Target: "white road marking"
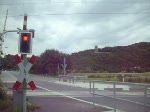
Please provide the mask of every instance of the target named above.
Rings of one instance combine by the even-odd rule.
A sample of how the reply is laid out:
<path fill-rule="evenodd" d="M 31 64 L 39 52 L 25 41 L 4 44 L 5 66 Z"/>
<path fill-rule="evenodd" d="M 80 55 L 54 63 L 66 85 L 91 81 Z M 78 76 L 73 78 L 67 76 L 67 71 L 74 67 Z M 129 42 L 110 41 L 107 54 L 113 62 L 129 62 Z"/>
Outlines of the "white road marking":
<path fill-rule="evenodd" d="M 37 86 L 37 87 L 45 90 L 51 92 L 53 92 L 59 95 L 72 99 L 82 102 L 90 104 L 94 104 L 94 105 L 106 108 L 114 110 L 113 109 L 113 108 L 106 106 L 95 103 L 83 100 L 69 96 L 65 95 L 61 93 L 50 90 L 39 86 Z M 118 112 L 120 112 L 119 109 Z M 122 110 L 121 112 L 123 112 Z"/>

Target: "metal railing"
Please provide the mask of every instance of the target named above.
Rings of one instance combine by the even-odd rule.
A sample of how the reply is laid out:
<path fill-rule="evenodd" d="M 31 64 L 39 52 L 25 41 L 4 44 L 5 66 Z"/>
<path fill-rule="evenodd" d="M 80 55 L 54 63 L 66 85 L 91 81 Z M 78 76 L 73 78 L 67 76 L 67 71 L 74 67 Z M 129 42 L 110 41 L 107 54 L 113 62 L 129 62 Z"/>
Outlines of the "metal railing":
<path fill-rule="evenodd" d="M 85 81 L 87 78 L 87 76 L 75 76 L 63 75 L 59 75 L 59 81 L 62 81 L 60 80 L 68 82 L 73 82 L 74 83 L 80 81 L 78 80 L 83 80 L 85 83 Z"/>
<path fill-rule="evenodd" d="M 109 81 L 90 81 L 89 85 L 90 91 L 90 93 L 94 96 L 92 97 L 97 97 L 99 96 L 104 97 L 111 98 L 118 101 L 118 100 L 130 103 L 133 103 L 137 105 L 145 106 L 149 108 L 150 108 L 150 84 L 146 84 L 132 83 L 113 82 Z M 133 108 L 135 108 L 134 106 Z"/>

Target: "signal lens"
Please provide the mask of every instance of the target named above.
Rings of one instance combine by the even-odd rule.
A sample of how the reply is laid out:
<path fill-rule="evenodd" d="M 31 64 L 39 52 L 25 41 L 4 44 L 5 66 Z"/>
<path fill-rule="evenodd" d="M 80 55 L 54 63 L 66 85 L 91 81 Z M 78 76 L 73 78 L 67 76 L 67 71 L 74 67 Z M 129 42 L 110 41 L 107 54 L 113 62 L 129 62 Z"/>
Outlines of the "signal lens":
<path fill-rule="evenodd" d="M 24 42 L 28 42 L 29 41 L 29 37 L 27 36 L 23 36 L 23 40 Z"/>

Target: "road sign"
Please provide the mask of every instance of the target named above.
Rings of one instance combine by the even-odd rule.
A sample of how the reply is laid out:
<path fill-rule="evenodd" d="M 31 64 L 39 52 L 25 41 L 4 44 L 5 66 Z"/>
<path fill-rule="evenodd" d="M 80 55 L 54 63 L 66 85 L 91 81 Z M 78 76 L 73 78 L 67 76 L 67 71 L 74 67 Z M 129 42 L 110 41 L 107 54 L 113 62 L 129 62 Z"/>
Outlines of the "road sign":
<path fill-rule="evenodd" d="M 14 58 L 20 70 L 20 74 L 17 81 L 16 82 L 13 87 L 13 90 L 18 90 L 20 86 L 24 79 L 25 78 L 31 89 L 34 90 L 36 89 L 36 85 L 34 83 L 32 79 L 29 75 L 28 73 L 32 66 L 35 62 L 36 60 L 36 56 L 33 55 L 30 59 L 26 66 L 24 66 L 23 62 L 22 62 L 20 57 L 17 55 L 15 55 Z"/>

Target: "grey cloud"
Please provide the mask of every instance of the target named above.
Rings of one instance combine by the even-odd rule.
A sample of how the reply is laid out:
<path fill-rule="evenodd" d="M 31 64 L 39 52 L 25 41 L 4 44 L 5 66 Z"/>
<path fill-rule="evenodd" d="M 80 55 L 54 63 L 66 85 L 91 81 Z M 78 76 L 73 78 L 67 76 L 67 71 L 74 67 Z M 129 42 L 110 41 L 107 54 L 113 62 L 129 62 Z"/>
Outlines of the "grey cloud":
<path fill-rule="evenodd" d="M 149 13 L 150 9 L 150 4 L 132 3 L 81 3 L 85 0 L 79 0 L 74 2 L 82 2 L 80 3 L 68 3 L 71 1 L 63 1 L 66 3 L 49 3 L 52 2 L 58 2 L 58 0 L 45 0 L 41 1 L 37 0 L 28 0 L 24 1 L 17 0 L 13 3 L 25 3 L 18 7 L 8 5 L 0 7 L 1 11 L 0 12 L 1 15 L 5 15 L 7 9 L 8 7 L 10 11 L 9 15 L 23 15 L 25 11 L 28 15 L 28 23 L 27 27 L 30 29 L 31 28 L 36 30 L 34 39 L 33 44 L 33 53 L 38 55 L 46 49 L 54 48 L 67 53 L 77 52 L 82 50 L 94 48 L 94 45 L 98 45 L 102 47 L 109 46 L 126 45 L 141 41 L 150 41 L 149 36 L 150 35 L 149 30 L 150 14 L 140 14 L 143 13 Z M 23 22 L 23 16 L 19 17 L 9 17 L 7 24 L 7 29 L 16 29 L 16 27 L 22 28 Z M 111 13 L 109 14 L 73 14 L 75 13 Z M 112 13 L 138 13 L 136 14 L 110 14 Z M 119 2 L 131 2 L 131 0 L 119 0 Z M 69 14 L 71 15 L 45 15 L 48 14 L 55 14 Z M 101 0 L 101 2 L 110 2 L 114 0 Z M 9 41 L 13 41 L 12 37 L 11 39 L 7 38 L 9 40 L 5 43 L 9 45 Z M 3 0 L 4 3 L 10 3 L 10 0 Z M 4 18 L 0 18 L 0 23 L 3 23 Z M 29 3 L 36 3 L 42 3 L 40 4 L 26 4 Z M 16 35 L 7 35 L 12 36 L 14 39 Z M 91 2 L 90 0 L 87 0 L 87 2 Z M 97 2 L 96 0 L 92 2 Z M 44 5 L 43 3 L 48 3 Z M 134 0 L 135 2 L 139 1 Z M 18 48 L 13 48 L 16 49 Z"/>

